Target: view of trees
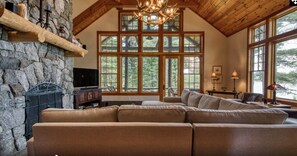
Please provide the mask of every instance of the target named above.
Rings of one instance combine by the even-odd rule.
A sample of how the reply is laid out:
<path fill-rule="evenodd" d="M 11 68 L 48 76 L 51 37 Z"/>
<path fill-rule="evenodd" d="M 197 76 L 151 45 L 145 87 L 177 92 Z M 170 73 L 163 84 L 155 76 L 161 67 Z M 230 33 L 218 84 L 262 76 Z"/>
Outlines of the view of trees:
<path fill-rule="evenodd" d="M 286 90 L 281 90 L 277 92 L 279 92 L 278 97 L 287 98 L 297 100 L 297 39 L 295 38 L 296 39 L 287 40 L 283 42 L 277 43 L 275 49 L 276 49 L 275 58 L 276 56 L 275 65 L 275 71 L 276 69 L 275 77 L 276 83 L 278 83 L 282 85 L 282 86 L 286 88 Z M 286 32 L 288 32 L 292 30 L 297 29 L 297 11 L 296 11 L 289 14 L 278 19 L 277 18 L 276 25 L 276 34 L 282 34 Z"/>

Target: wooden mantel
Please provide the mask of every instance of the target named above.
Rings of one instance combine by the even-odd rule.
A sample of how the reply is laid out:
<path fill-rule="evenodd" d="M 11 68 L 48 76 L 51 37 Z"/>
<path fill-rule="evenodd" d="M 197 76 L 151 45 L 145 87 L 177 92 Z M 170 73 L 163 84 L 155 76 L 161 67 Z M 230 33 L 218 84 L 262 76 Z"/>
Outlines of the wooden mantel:
<path fill-rule="evenodd" d="M 84 57 L 84 55 L 88 53 L 88 51 L 78 46 L 59 36 L 40 27 L 12 12 L 4 8 L 4 6 L 0 4 L 0 24 L 2 24 L 10 28 L 14 29 L 15 30 L 8 33 L 10 42 L 11 41 L 24 42 L 46 42 L 57 46 L 63 49 L 65 49 L 65 56 L 78 57 Z"/>

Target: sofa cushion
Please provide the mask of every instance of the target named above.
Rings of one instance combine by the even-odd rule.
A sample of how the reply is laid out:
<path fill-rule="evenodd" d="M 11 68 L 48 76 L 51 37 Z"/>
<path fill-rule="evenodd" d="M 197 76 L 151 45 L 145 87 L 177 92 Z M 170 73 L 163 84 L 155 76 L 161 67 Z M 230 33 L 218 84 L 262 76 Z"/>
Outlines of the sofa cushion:
<path fill-rule="evenodd" d="M 232 110 L 247 109 L 261 109 L 268 108 L 268 107 L 257 105 L 248 104 L 244 104 L 239 102 L 234 101 L 225 99 L 221 99 L 221 100 L 219 104 L 219 108 L 217 109 L 222 110 Z"/>
<path fill-rule="evenodd" d="M 118 120 L 121 122 L 184 122 L 185 120 L 185 116 L 186 112 L 184 108 L 185 107 L 179 106 L 149 106 L 129 105 L 121 105 L 118 111 Z"/>
<path fill-rule="evenodd" d="M 190 94 L 190 90 L 186 89 L 184 90 L 183 91 L 181 95 L 181 99 L 182 103 L 183 103 L 187 105 L 188 105 L 188 99 Z"/>
<path fill-rule="evenodd" d="M 219 103 L 221 99 L 221 98 L 214 96 L 207 95 L 203 95 L 203 96 L 200 100 L 198 106 L 198 108 L 203 109 L 218 109 L 219 107 Z"/>
<path fill-rule="evenodd" d="M 192 93 L 191 91 L 188 99 L 188 106 L 194 107 L 198 107 L 199 102 L 203 95 L 204 94 L 201 94 L 197 92 L 192 91 Z"/>
<path fill-rule="evenodd" d="M 107 106 L 109 107 L 98 108 L 94 108 L 82 110 L 76 109 L 77 110 L 61 109 L 51 109 L 53 108 L 43 110 L 41 114 L 41 118 L 42 122 L 116 122 L 117 118 L 118 106 Z"/>
<path fill-rule="evenodd" d="M 102 122 L 100 123 L 38 123 L 33 125 L 34 147 L 35 156 L 52 156 L 56 155 L 63 156 L 141 156 L 191 156 L 192 152 L 192 142 L 193 130 L 191 124 L 187 123 L 143 123 L 139 122 L 135 123 L 119 123 Z"/>
<path fill-rule="evenodd" d="M 258 124 L 282 124 L 287 119 L 288 115 L 288 114 L 278 109 L 260 109 L 238 110 L 219 110 L 199 109 L 191 107 L 187 108 L 187 110 L 186 121 L 192 123 L 225 123 Z"/>

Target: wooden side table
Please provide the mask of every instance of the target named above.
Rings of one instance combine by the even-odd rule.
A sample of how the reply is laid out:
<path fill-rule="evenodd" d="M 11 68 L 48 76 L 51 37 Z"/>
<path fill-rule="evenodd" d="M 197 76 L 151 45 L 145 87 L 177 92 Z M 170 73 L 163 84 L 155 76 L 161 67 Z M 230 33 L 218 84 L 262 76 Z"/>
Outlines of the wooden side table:
<path fill-rule="evenodd" d="M 77 109 L 81 107 L 85 107 L 93 103 L 98 103 L 98 105 L 99 107 L 102 101 L 102 93 L 101 88 L 97 88 L 99 89 L 87 89 L 74 91 L 74 108 Z"/>
<path fill-rule="evenodd" d="M 213 94 L 222 94 L 233 95 L 234 97 L 234 98 L 238 99 L 239 94 L 241 94 L 241 92 L 226 91 L 222 91 L 212 90 L 205 90 L 207 91 L 209 95 L 213 96 Z"/>

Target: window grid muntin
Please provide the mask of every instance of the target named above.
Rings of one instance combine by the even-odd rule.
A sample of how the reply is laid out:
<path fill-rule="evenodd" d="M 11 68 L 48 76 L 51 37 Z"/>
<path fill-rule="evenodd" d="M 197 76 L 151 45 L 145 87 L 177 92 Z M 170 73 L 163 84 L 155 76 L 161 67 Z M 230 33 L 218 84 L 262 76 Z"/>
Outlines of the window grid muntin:
<path fill-rule="evenodd" d="M 100 35 L 100 46 L 101 44 L 100 52 L 117 52 L 118 50 L 117 51 L 118 45 L 118 37 L 115 35 Z"/>
<path fill-rule="evenodd" d="M 133 56 L 131 57 L 124 56 L 123 58 L 122 56 L 122 73 L 121 77 L 122 83 L 122 92 L 138 92 L 138 57 Z M 128 71 L 128 75 L 127 73 L 128 79 L 128 85 L 126 89 L 125 82 L 126 79 L 125 74 L 125 69 L 129 70 Z M 126 69 L 125 66 L 126 66 L 125 61 L 127 60 L 128 67 Z M 134 65 L 134 67 L 132 63 L 132 62 L 133 60 Z"/>
<path fill-rule="evenodd" d="M 183 39 L 184 41 L 184 49 L 183 47 L 184 52 L 200 52 L 201 48 L 201 38 L 200 34 L 185 34 Z M 196 44 L 198 45 L 195 45 Z"/>
<path fill-rule="evenodd" d="M 132 14 L 121 14 L 121 31 L 138 31 L 139 28 L 138 23 L 138 19 Z"/>
<path fill-rule="evenodd" d="M 163 38 L 163 52 L 180 52 L 180 36 L 178 35 L 164 35 Z M 171 44 L 173 46 L 168 46 Z M 175 38 L 175 42 L 173 41 Z"/>
<path fill-rule="evenodd" d="M 138 35 L 121 35 L 121 43 L 120 48 L 121 46 L 121 52 L 138 52 L 138 45 L 139 47 L 138 43 L 139 39 L 138 41 Z M 128 45 L 130 45 L 130 49 L 129 46 L 127 48 L 127 44 Z M 127 43 L 125 42 L 128 41 Z"/>
<path fill-rule="evenodd" d="M 251 91 L 263 94 L 264 88 L 264 83 L 265 62 L 265 46 L 258 46 L 260 47 L 255 47 L 251 49 L 251 68 L 250 72 L 251 76 Z M 257 82 L 261 82 L 261 84 L 258 83 L 259 86 L 262 86 L 258 88 L 260 89 L 255 88 L 256 81 Z M 261 79 L 262 77 L 262 81 Z M 262 76 L 259 76 L 260 75 Z M 258 79 L 255 79 L 256 78 Z"/>
<path fill-rule="evenodd" d="M 200 89 L 200 61 L 199 57 L 190 57 L 186 56 L 188 57 L 184 57 L 184 88 L 187 89 L 195 90 Z"/>
<path fill-rule="evenodd" d="M 111 91 L 107 88 L 110 87 L 116 90 L 113 91 L 117 91 L 117 57 L 115 56 L 100 56 L 100 76 L 101 80 L 100 81 L 102 89 L 102 91 Z M 111 80 L 113 81 L 110 81 Z"/>

